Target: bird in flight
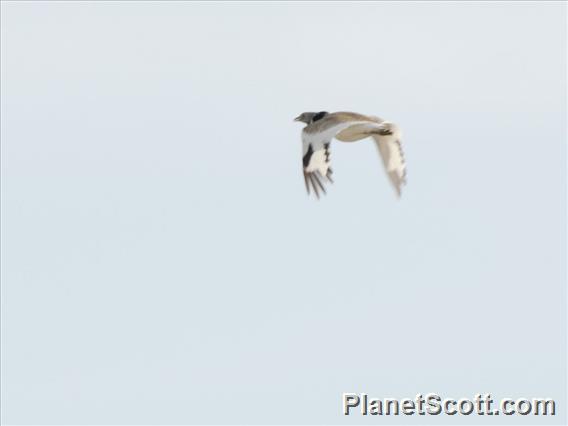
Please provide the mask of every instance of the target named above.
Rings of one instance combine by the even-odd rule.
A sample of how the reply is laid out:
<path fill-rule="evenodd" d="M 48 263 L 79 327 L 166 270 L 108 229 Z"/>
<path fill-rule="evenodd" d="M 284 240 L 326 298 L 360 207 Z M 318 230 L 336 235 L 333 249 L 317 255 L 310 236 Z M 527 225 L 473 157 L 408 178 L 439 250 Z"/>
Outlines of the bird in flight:
<path fill-rule="evenodd" d="M 400 140 L 401 134 L 399 127 L 394 123 L 372 116 L 368 116 L 352 112 L 338 112 L 330 113 L 322 111 L 320 112 L 305 112 L 296 117 L 295 121 L 306 123 L 302 131 L 303 155 L 303 170 L 306 188 L 309 195 L 312 190 L 319 199 L 321 190 L 325 194 L 324 178 L 333 184 L 330 157 L 330 146 L 332 138 L 345 142 L 353 142 L 369 137 L 373 138 L 381 156 L 385 170 L 399 198 L 401 194 L 401 188 L 406 182 L 406 168 Z"/>

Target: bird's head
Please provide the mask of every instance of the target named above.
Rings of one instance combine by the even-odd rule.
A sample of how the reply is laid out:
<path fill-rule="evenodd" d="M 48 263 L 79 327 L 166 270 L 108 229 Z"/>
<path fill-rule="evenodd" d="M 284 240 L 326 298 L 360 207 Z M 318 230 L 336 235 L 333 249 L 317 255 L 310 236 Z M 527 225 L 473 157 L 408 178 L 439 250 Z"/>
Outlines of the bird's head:
<path fill-rule="evenodd" d="M 294 119 L 294 121 L 297 121 L 309 124 L 322 118 L 329 113 L 322 111 L 320 112 L 304 112 Z"/>

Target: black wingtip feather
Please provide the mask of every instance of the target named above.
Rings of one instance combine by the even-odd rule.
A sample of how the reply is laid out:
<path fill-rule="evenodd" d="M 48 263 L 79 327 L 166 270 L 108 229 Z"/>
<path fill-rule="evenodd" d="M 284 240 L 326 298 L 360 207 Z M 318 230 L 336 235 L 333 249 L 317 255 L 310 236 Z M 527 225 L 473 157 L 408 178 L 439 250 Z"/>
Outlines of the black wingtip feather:
<path fill-rule="evenodd" d="M 315 180 L 321 189 L 324 194 L 326 194 L 326 192 L 325 188 L 320 179 L 320 177 L 322 177 L 321 173 L 318 170 L 314 175 Z"/>
<path fill-rule="evenodd" d="M 320 198 L 319 190 L 318 189 L 315 182 L 315 178 L 313 173 L 309 173 L 309 177 L 312 185 L 312 187 L 318 199 Z"/>

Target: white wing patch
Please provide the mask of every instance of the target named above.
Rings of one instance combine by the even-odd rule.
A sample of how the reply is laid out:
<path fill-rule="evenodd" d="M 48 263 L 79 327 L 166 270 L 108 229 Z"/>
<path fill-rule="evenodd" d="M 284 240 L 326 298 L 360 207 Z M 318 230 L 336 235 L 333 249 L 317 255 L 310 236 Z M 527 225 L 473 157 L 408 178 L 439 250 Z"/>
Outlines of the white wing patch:
<path fill-rule="evenodd" d="M 317 151 L 313 153 L 309 162 L 307 166 L 304 170 L 309 173 L 318 172 L 324 176 L 329 168 L 329 164 L 326 159 L 326 154 L 324 149 Z"/>
<path fill-rule="evenodd" d="M 406 182 L 406 166 L 404 156 L 400 142 L 399 135 L 396 133 L 391 135 L 374 135 L 375 141 L 381 155 L 386 172 L 398 196 L 400 197 L 402 187 Z"/>

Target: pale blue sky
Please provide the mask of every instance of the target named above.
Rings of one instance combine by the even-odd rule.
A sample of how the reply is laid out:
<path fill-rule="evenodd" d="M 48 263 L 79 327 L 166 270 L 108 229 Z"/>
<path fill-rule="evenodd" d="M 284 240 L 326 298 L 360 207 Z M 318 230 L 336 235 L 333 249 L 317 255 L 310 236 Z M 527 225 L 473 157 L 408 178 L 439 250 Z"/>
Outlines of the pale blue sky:
<path fill-rule="evenodd" d="M 341 414 L 341 392 L 365 392 L 375 397 L 409 397 L 428 392 L 458 398 L 489 392 L 496 397 L 552 397 L 561 402 L 561 415 L 538 422 L 566 423 L 566 245 L 566 3 L 342 3 L 2 2 L 2 422 L 8 424 L 217 424 L 478 423 L 479 417 L 344 418 Z M 301 169 L 300 125 L 291 119 L 306 110 L 351 110 L 395 121 L 403 128 L 409 182 L 399 202 L 388 184 L 374 146 L 369 142 L 331 146 L 336 183 L 320 202 L 306 197 Z M 492 422 L 534 424 L 534 417 L 492 418 Z"/>

